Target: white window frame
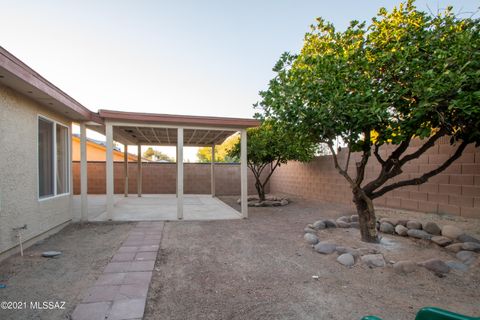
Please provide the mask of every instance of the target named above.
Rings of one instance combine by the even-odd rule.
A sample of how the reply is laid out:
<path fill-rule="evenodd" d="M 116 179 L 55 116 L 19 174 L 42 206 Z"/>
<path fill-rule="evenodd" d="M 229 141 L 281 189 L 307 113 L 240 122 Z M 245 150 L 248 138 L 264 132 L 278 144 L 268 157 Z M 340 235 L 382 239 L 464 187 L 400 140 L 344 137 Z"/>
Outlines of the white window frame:
<path fill-rule="evenodd" d="M 39 202 L 70 195 L 72 186 L 71 183 L 72 176 L 71 167 L 71 136 L 70 127 L 60 122 L 43 115 L 39 114 L 37 116 L 36 134 L 37 133 L 36 141 L 37 145 L 36 161 L 37 171 L 37 181 L 36 185 L 37 191 L 37 198 Z M 40 119 L 42 119 L 51 122 L 53 126 L 53 176 L 54 182 L 53 195 L 51 195 L 40 197 L 39 178 L 40 173 L 39 164 L 39 128 L 38 124 Z M 66 185 L 68 186 L 68 192 L 60 194 L 57 194 L 57 139 L 56 134 L 57 124 L 67 129 L 67 168 L 68 180 Z"/>

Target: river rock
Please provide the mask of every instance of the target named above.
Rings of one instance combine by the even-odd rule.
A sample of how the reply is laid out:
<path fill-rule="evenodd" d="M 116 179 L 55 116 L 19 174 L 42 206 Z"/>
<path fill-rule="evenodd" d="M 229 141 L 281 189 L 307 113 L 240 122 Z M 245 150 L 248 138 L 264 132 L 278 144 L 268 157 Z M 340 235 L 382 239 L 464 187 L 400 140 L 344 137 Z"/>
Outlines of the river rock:
<path fill-rule="evenodd" d="M 417 267 L 416 263 L 412 261 L 408 260 L 402 260 L 404 261 L 399 261 L 394 264 L 393 267 L 394 271 L 398 273 L 405 274 L 407 274 L 415 271 Z"/>
<path fill-rule="evenodd" d="M 343 221 L 347 223 L 350 223 L 351 221 L 350 217 L 348 216 L 342 216 L 336 219 L 338 220 L 335 221 Z"/>
<path fill-rule="evenodd" d="M 359 220 L 359 219 L 358 215 L 351 215 L 350 218 L 350 222 L 358 222 Z"/>
<path fill-rule="evenodd" d="M 313 222 L 313 228 L 317 230 L 325 229 L 326 227 L 325 223 L 321 220 L 320 220 Z"/>
<path fill-rule="evenodd" d="M 394 234 L 394 226 L 391 224 L 387 222 L 381 222 L 379 230 L 384 233 L 390 234 Z"/>
<path fill-rule="evenodd" d="M 385 262 L 384 258 L 382 254 L 368 254 L 361 257 L 362 262 L 366 264 L 367 266 L 371 268 L 378 267 L 383 267 L 385 266 Z"/>
<path fill-rule="evenodd" d="M 336 224 L 334 220 L 330 219 L 325 220 L 323 221 L 327 229 L 328 228 L 336 228 Z"/>
<path fill-rule="evenodd" d="M 462 249 L 464 250 L 471 251 L 480 252 L 480 244 L 475 242 L 465 242 L 464 244 L 463 242 Z"/>
<path fill-rule="evenodd" d="M 340 228 L 350 228 L 350 223 L 340 220 L 337 220 L 336 223 L 337 227 Z"/>
<path fill-rule="evenodd" d="M 337 246 L 335 250 L 339 255 L 346 253 L 350 253 L 354 252 L 354 249 L 353 249 L 349 247 L 341 246 Z"/>
<path fill-rule="evenodd" d="M 359 229 L 359 222 L 357 221 L 353 221 L 350 223 L 350 227 L 353 228 Z"/>
<path fill-rule="evenodd" d="M 286 199 L 283 199 L 280 201 L 280 205 L 283 206 L 290 204 L 288 203 L 290 202 Z"/>
<path fill-rule="evenodd" d="M 345 266 L 350 267 L 354 265 L 355 261 L 355 260 L 352 254 L 348 253 L 344 253 L 337 257 L 337 261 L 341 264 Z"/>
<path fill-rule="evenodd" d="M 313 229 L 309 227 L 306 227 L 304 230 L 305 233 L 309 233 L 316 234 L 316 230 Z"/>
<path fill-rule="evenodd" d="M 380 223 L 385 223 L 383 222 L 391 224 L 392 226 L 396 226 L 398 224 L 398 220 L 397 219 L 387 218 L 382 218 L 378 221 L 380 221 Z"/>
<path fill-rule="evenodd" d="M 451 260 L 445 262 L 450 268 L 451 269 L 460 271 L 464 272 L 468 270 L 468 266 L 463 263 L 457 261 Z"/>
<path fill-rule="evenodd" d="M 445 247 L 445 249 L 451 252 L 457 253 L 458 252 L 462 250 L 463 244 L 464 243 L 456 243 L 449 245 Z"/>
<path fill-rule="evenodd" d="M 432 238 L 432 235 L 423 230 L 413 229 L 409 229 L 407 232 L 408 236 L 420 239 L 429 240 Z"/>
<path fill-rule="evenodd" d="M 409 229 L 420 230 L 422 229 L 422 224 L 419 222 L 415 220 L 410 220 L 406 223 L 406 227 Z"/>
<path fill-rule="evenodd" d="M 403 236 L 407 236 L 408 228 L 407 228 L 404 226 L 400 224 L 399 224 L 395 227 L 395 231 L 398 235 Z"/>
<path fill-rule="evenodd" d="M 441 235 L 449 238 L 453 240 L 455 240 L 464 233 L 463 230 L 455 226 L 449 225 L 445 225 L 441 230 Z"/>
<path fill-rule="evenodd" d="M 446 263 L 441 260 L 433 258 L 420 263 L 418 264 L 433 272 L 439 274 L 444 274 L 449 272 L 450 268 Z"/>
<path fill-rule="evenodd" d="M 318 237 L 314 234 L 310 233 L 305 233 L 304 236 L 304 240 L 309 244 L 314 245 L 318 243 L 319 241 Z"/>
<path fill-rule="evenodd" d="M 476 258 L 474 253 L 471 251 L 466 251 L 462 250 L 464 251 L 460 251 L 456 254 L 456 258 L 466 264 L 471 264 L 475 259 Z"/>
<path fill-rule="evenodd" d="M 480 239 L 478 239 L 474 237 L 467 234 L 463 234 L 457 237 L 458 241 L 463 242 L 471 242 L 480 243 Z"/>
<path fill-rule="evenodd" d="M 407 223 L 409 220 L 403 219 L 399 219 L 397 225 L 401 225 L 405 227 L 406 227 Z"/>
<path fill-rule="evenodd" d="M 441 230 L 439 226 L 435 223 L 430 221 L 425 223 L 422 226 L 423 230 L 424 230 L 429 233 L 433 235 L 439 235 L 441 234 Z"/>
<path fill-rule="evenodd" d="M 440 246 L 444 247 L 449 245 L 452 244 L 452 240 L 446 237 L 442 236 L 435 236 L 431 238 L 431 241 L 435 243 Z"/>
<path fill-rule="evenodd" d="M 335 244 L 330 242 L 323 241 L 318 243 L 314 246 L 315 251 L 316 251 L 319 253 L 325 254 L 329 254 L 335 251 L 336 247 L 336 245 Z"/>

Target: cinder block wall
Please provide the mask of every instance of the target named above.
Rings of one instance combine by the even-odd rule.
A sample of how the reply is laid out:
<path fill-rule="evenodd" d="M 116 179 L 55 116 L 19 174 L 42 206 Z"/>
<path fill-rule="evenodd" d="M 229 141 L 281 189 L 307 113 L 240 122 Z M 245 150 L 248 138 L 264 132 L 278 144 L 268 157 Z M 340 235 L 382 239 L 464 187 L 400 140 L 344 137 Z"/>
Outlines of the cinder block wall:
<path fill-rule="evenodd" d="M 176 163 L 142 163 L 142 192 L 145 194 L 176 194 Z M 184 163 L 184 193 L 189 194 L 211 194 L 211 165 L 208 163 Z M 215 177 L 216 195 L 240 195 L 240 168 L 239 164 L 229 164 L 219 163 L 215 165 Z M 88 162 L 88 194 L 106 194 L 105 171 L 105 162 Z M 124 166 L 123 162 L 114 162 L 114 192 L 118 194 L 124 193 Z M 129 163 L 129 193 L 137 193 L 137 163 Z M 80 162 L 73 162 L 73 176 L 74 194 L 80 194 Z M 254 177 L 250 170 L 248 170 L 248 194 L 256 194 L 254 183 Z"/>
<path fill-rule="evenodd" d="M 443 172 L 422 185 L 405 187 L 393 191 L 374 201 L 377 206 L 403 209 L 433 213 L 442 213 L 480 218 L 480 148 L 469 145 L 462 156 Z M 352 204 L 352 192 L 345 179 L 335 170 L 331 156 L 321 156 L 308 163 L 291 162 L 278 168 L 271 178 L 270 189 L 272 193 L 284 193 L 291 194 L 306 198 L 316 199 L 333 202 Z M 392 181 L 397 181 L 417 177 L 423 173 L 434 169 L 452 154 L 455 149 L 450 146 L 448 138 L 443 138 L 423 156 L 404 167 L 404 173 Z M 380 165 L 372 155 L 366 171 L 366 181 L 371 180 L 378 175 Z M 355 165 L 355 161 L 359 160 L 361 154 L 353 154 L 348 171 L 353 172 Z M 409 153 L 417 149 L 421 142 L 415 140 L 407 151 Z M 339 155 L 340 163 L 345 163 L 347 153 L 343 152 Z M 381 154 L 384 160 L 391 150 L 386 149 Z"/>

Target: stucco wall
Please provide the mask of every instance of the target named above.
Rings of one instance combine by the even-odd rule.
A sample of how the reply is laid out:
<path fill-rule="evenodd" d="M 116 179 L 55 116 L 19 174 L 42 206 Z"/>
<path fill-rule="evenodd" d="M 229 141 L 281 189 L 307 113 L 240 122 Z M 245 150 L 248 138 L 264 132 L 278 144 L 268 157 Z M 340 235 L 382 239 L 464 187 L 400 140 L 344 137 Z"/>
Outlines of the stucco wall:
<path fill-rule="evenodd" d="M 176 163 L 142 163 L 142 192 L 146 194 L 174 194 L 176 191 Z M 189 194 L 211 194 L 211 167 L 209 163 L 184 163 L 184 193 Z M 226 164 L 220 163 L 215 165 L 215 183 L 216 195 L 240 195 L 240 168 L 239 164 Z M 88 162 L 88 193 L 93 194 L 105 194 L 106 190 L 105 177 L 105 162 Z M 114 192 L 120 194 L 124 192 L 123 162 L 114 162 Z M 129 163 L 129 193 L 137 193 L 137 163 Z M 73 162 L 73 172 L 74 194 L 80 194 L 80 162 Z M 256 194 L 254 183 L 254 177 L 250 170 L 248 170 L 248 194 Z M 269 188 L 267 184 L 267 193 Z"/>
<path fill-rule="evenodd" d="M 16 233 L 11 229 L 27 224 L 29 228 L 22 232 L 22 239 L 27 240 L 39 235 L 71 219 L 71 209 L 72 203 L 70 195 L 39 201 L 37 179 L 38 172 L 37 153 L 37 116 L 40 114 L 71 127 L 71 123 L 66 118 L 56 115 L 32 100 L 0 84 L 0 219 L 0 254 L 18 244 Z"/>
<path fill-rule="evenodd" d="M 375 200 L 376 206 L 404 209 L 423 212 L 457 215 L 480 218 L 480 148 L 475 148 L 471 143 L 466 149 L 461 157 L 440 174 L 431 178 L 427 183 L 417 186 L 409 186 L 394 190 Z M 293 194 L 303 197 L 347 204 L 352 204 L 352 192 L 346 181 L 334 168 L 332 156 L 321 156 L 308 163 L 291 162 L 278 168 L 272 177 L 270 187 L 273 193 L 279 192 Z M 455 150 L 450 146 L 448 138 L 441 138 L 437 144 L 418 159 L 404 166 L 403 174 L 393 181 L 397 181 L 417 177 L 423 173 L 435 169 L 449 157 Z M 377 176 L 381 165 L 372 156 L 366 170 L 366 182 Z M 355 164 L 361 154 L 354 154 L 351 160 L 349 170 L 353 172 Z M 420 141 L 413 141 L 413 146 L 407 149 L 407 153 L 410 153 L 418 148 Z M 347 155 L 342 152 L 339 156 L 339 162 L 343 164 Z M 390 150 L 384 150 L 381 155 L 385 159 Z"/>

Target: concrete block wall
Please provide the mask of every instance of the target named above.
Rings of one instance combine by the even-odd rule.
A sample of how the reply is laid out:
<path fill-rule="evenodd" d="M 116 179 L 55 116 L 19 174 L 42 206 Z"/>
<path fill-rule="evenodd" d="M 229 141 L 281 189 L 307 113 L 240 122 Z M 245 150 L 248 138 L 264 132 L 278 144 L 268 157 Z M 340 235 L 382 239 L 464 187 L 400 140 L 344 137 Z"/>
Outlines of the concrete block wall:
<path fill-rule="evenodd" d="M 176 194 L 176 163 L 142 163 L 142 192 L 146 194 Z M 208 163 L 184 163 L 184 194 L 211 194 L 211 165 Z M 219 163 L 215 165 L 215 177 L 216 195 L 240 195 L 240 168 L 239 164 L 231 164 Z M 105 174 L 105 162 L 88 162 L 88 194 L 106 194 Z M 114 193 L 119 194 L 124 193 L 124 166 L 123 162 L 114 162 Z M 129 182 L 129 193 L 133 194 L 137 193 L 137 162 L 129 164 L 128 170 Z M 73 178 L 74 194 L 80 194 L 80 162 L 73 162 Z M 253 174 L 248 169 L 248 194 L 257 194 L 253 183 L 255 182 Z"/>
<path fill-rule="evenodd" d="M 480 218 L 480 149 L 469 144 L 462 156 L 442 173 L 433 177 L 425 184 L 418 186 L 409 186 L 394 190 L 375 200 L 376 206 L 404 209 L 432 213 L 441 213 Z M 352 195 L 351 190 L 345 179 L 334 168 L 332 156 L 321 156 L 308 163 L 291 162 L 278 168 L 271 178 L 270 189 L 272 193 L 284 193 L 296 195 L 301 197 L 348 204 L 352 204 Z M 452 154 L 456 148 L 450 146 L 448 138 L 443 138 L 433 147 L 418 159 L 404 166 L 403 174 L 392 181 L 398 181 L 419 176 L 423 173 L 434 169 Z M 378 175 L 380 165 L 372 155 L 366 170 L 366 182 L 371 180 Z M 355 161 L 359 160 L 361 154 L 353 154 L 350 163 L 349 172 L 354 173 Z M 410 153 L 415 151 L 422 142 L 415 140 L 406 152 Z M 341 152 L 339 156 L 340 163 L 344 164 L 346 160 L 346 152 Z M 393 149 L 390 147 L 380 153 L 384 159 Z"/>

